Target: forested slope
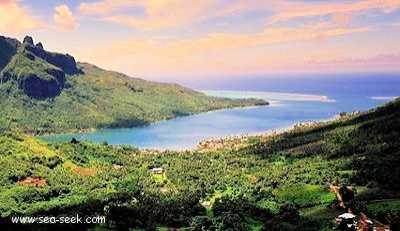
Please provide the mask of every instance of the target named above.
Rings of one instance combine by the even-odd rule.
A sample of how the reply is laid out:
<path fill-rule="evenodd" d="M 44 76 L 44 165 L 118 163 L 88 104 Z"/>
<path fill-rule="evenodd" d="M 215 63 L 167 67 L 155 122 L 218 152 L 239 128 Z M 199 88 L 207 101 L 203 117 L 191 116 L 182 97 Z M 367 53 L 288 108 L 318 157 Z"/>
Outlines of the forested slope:
<path fill-rule="evenodd" d="M 240 137 L 203 142 L 197 151 L 176 152 L 172 151 L 142 150 L 128 146 L 112 146 L 74 140 L 68 143 L 46 143 L 26 135 L 7 133 L 0 136 L 0 189 L 0 226 L 10 230 L 53 230 L 57 228 L 96 228 L 92 225 L 39 224 L 31 225 L 13 225 L 9 218 L 15 215 L 105 215 L 107 223 L 96 227 L 102 230 L 127 230 L 131 228 L 152 230 L 170 227 L 191 230 L 333 230 L 335 216 L 346 211 L 337 202 L 330 186 L 339 186 L 342 193 L 351 193 L 343 185 L 350 186 L 353 197 L 343 195 L 346 206 L 358 215 L 362 212 L 367 214 L 371 219 L 390 225 L 392 230 L 398 230 L 399 213 L 400 209 L 399 180 L 400 143 L 399 139 L 400 125 L 400 100 L 398 99 L 377 109 L 343 117 L 337 120 L 308 126 L 299 126 L 282 134 Z M 154 167 L 163 167 L 163 174 L 152 173 Z M 211 206 L 201 207 L 203 201 L 209 201 Z"/>
<path fill-rule="evenodd" d="M 268 105 L 266 101 L 253 99 L 245 100 L 234 100 L 209 97 L 203 94 L 176 84 L 172 84 L 152 82 L 137 78 L 132 78 L 120 73 L 103 70 L 87 63 L 76 63 L 72 56 L 46 51 L 40 42 L 35 45 L 32 38 L 26 36 L 22 44 L 14 39 L 0 37 L 0 106 L 2 110 L 0 117 L 0 131 L 15 131 L 33 134 L 76 132 L 101 128 L 142 126 L 158 121 L 217 109 L 259 105 Z"/>

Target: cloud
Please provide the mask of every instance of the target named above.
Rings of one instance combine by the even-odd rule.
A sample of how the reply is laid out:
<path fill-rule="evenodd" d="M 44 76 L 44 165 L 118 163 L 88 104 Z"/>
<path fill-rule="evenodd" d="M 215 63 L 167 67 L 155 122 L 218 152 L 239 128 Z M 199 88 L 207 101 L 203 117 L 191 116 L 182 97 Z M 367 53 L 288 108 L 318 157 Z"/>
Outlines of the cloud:
<path fill-rule="evenodd" d="M 193 1 L 183 0 L 138 0 L 134 1 L 128 0 L 101 0 L 96 2 L 84 2 L 80 4 L 79 11 L 84 15 L 93 15 L 95 19 L 100 21 L 114 23 L 146 30 L 158 30 L 192 26 L 210 19 L 220 18 L 224 18 L 231 22 L 232 17 L 238 18 L 250 12 L 257 12 L 263 15 L 266 19 L 268 25 L 293 19 L 313 17 L 327 15 L 331 17 L 331 22 L 335 25 L 343 26 L 348 24 L 350 20 L 356 13 L 374 10 L 380 10 L 386 13 L 392 12 L 396 10 L 400 7 L 400 1 L 396 0 L 371 0 L 331 2 L 333 1 L 314 3 L 315 2 L 281 1 L 269 2 L 261 0 L 243 1 L 245 0 L 222 0 L 218 1 L 212 0 Z"/>
<path fill-rule="evenodd" d="M 78 25 L 75 19 L 75 18 L 67 5 L 60 5 L 55 7 L 55 11 L 56 11 L 53 16 L 53 18 L 54 22 L 63 28 L 68 29 L 75 29 Z"/>
<path fill-rule="evenodd" d="M 350 23 L 351 19 L 360 13 L 377 11 L 392 12 L 400 7 L 400 2 L 396 0 L 329 1 L 305 1 L 225 0 L 216 1 L 212 0 L 193 1 L 185 0 L 99 0 L 95 2 L 84 2 L 78 7 L 82 17 L 90 17 L 95 20 L 124 25 L 145 30 L 155 31 L 158 33 L 141 33 L 142 37 L 97 41 L 99 45 L 75 52 L 80 60 L 92 62 L 104 67 L 132 74 L 155 75 L 200 73 L 205 71 L 216 72 L 249 71 L 274 69 L 287 70 L 298 70 L 306 66 L 310 68 L 326 68 L 324 62 L 334 62 L 333 58 L 339 59 L 353 54 L 345 50 L 364 33 L 379 31 L 378 24 Z M 324 52 L 309 54 L 308 48 L 314 47 L 325 48 Z M 339 36 L 347 36 L 336 40 L 335 44 L 318 43 Z M 314 17 L 318 20 L 294 20 L 289 23 L 279 23 L 294 19 Z M 266 24 L 243 29 L 242 25 L 252 25 L 261 21 Z M 159 38 L 146 37 L 148 35 L 157 35 Z M 167 39 L 159 37 L 173 35 Z M 230 25 L 222 29 L 221 25 Z M 314 40 L 318 42 L 314 42 L 301 42 Z M 186 32 L 185 28 L 192 28 Z M 293 50 L 287 48 L 293 46 Z"/>
<path fill-rule="evenodd" d="M 89 3 L 83 2 L 80 4 L 79 9 L 82 12 L 88 14 L 107 14 L 114 10 L 121 9 L 128 7 L 135 6 L 133 5 L 139 4 L 129 0 L 122 0 L 118 1 L 112 0 L 104 0 L 102 1 Z M 142 1 L 137 1 L 140 2 Z"/>
<path fill-rule="evenodd" d="M 242 71 L 258 71 L 280 67 L 282 69 L 286 68 L 288 63 L 302 65 L 304 58 L 294 53 L 270 52 L 274 44 L 283 44 L 308 40 L 316 40 L 321 33 L 327 38 L 337 36 L 369 32 L 371 28 L 356 28 L 348 29 L 344 28 L 334 29 L 325 28 L 322 24 L 304 26 L 300 28 L 291 27 L 273 28 L 268 28 L 258 33 L 211 33 L 205 36 L 189 39 L 180 39 L 175 41 L 151 38 L 138 38 L 122 40 L 114 40 L 98 41 L 99 46 L 74 51 L 79 60 L 91 62 L 109 69 L 117 70 L 132 74 L 150 75 L 183 74 L 181 73 L 197 75 L 208 70 L 215 73 L 224 71 L 227 73 L 233 70 Z"/>
<path fill-rule="evenodd" d="M 334 20 L 341 17 L 337 14 L 343 14 L 341 19 L 343 19 L 343 16 L 349 13 L 356 12 L 371 10 L 380 10 L 386 13 L 390 13 L 400 8 L 400 1 L 396 0 L 365 0 L 363 1 L 352 2 L 328 3 L 297 3 L 281 2 L 274 5 L 275 9 L 278 13 L 271 18 L 269 22 L 270 24 L 293 19 L 297 18 L 318 16 L 325 15 L 329 15 L 334 14 Z M 294 10 L 287 10 L 292 9 Z"/>
<path fill-rule="evenodd" d="M 343 25 L 347 24 L 350 20 L 351 14 L 350 12 L 336 12 L 338 13 L 333 13 L 332 18 L 332 22 L 336 24 Z"/>
<path fill-rule="evenodd" d="M 243 33 L 239 34 L 229 33 L 213 33 L 203 37 L 189 40 L 184 40 L 168 45 L 169 49 L 177 54 L 180 52 L 189 53 L 209 52 L 211 50 L 228 50 L 233 49 L 254 47 L 280 43 L 288 43 L 298 41 L 320 39 L 321 35 L 325 38 L 356 33 L 364 33 L 372 30 L 369 28 L 356 28 L 348 29 L 344 28 L 332 29 L 324 29 L 320 26 L 311 25 L 298 28 L 289 27 L 273 28 L 268 28 L 259 33 Z"/>
<path fill-rule="evenodd" d="M 325 60 L 328 58 L 342 56 L 346 53 L 345 49 L 336 48 L 334 49 L 323 49 L 313 50 L 309 52 L 307 60 L 312 62 L 312 60 Z"/>
<path fill-rule="evenodd" d="M 181 26 L 186 26 L 212 18 L 234 16 L 240 15 L 244 12 L 260 10 L 262 6 L 266 7 L 266 3 L 261 0 L 246 1 L 238 0 L 223 0 L 219 1 L 209 0 L 196 1 L 178 0 L 140 0 L 134 1 L 122 0 L 120 1 L 106 0 L 90 3 L 82 3 L 79 7 L 80 12 L 86 14 L 92 14 L 99 15 L 98 20 L 126 25 L 140 28 L 146 30 L 156 30 Z M 145 15 L 125 14 L 118 13 L 121 10 L 134 9 L 132 8 L 141 10 Z"/>
<path fill-rule="evenodd" d="M 0 3 L 0 13 L 1 17 L 0 30 L 1 33 L 23 33 L 27 31 L 27 30 L 31 30 L 39 28 L 43 26 L 41 22 L 38 17 L 37 17 L 31 12 L 29 8 L 20 4 L 20 1 L 16 0 L 2 0 Z"/>

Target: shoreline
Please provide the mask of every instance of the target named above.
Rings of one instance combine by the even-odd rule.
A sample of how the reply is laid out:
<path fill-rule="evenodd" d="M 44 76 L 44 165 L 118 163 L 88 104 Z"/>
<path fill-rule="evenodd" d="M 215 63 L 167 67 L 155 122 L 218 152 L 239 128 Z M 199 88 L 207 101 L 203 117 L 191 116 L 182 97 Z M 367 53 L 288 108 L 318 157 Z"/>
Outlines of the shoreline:
<path fill-rule="evenodd" d="M 230 135 L 225 137 L 219 138 L 214 138 L 203 140 L 197 143 L 195 147 L 190 149 L 182 149 L 185 150 L 200 152 L 204 152 L 218 150 L 225 147 L 209 148 L 203 147 L 201 146 L 212 144 L 218 144 L 231 141 L 234 141 L 256 137 L 261 137 L 265 138 L 278 136 L 286 133 L 291 132 L 296 130 L 297 126 L 302 127 L 307 127 L 309 128 L 326 123 L 334 122 L 340 120 L 340 116 L 336 115 L 330 118 L 318 121 L 298 122 L 288 126 L 267 131 L 262 132 L 246 133 L 238 135 Z"/>
<path fill-rule="evenodd" d="M 339 114 L 336 114 L 329 118 L 325 119 L 309 121 L 297 121 L 287 126 L 275 128 L 268 130 L 256 132 L 250 132 L 239 134 L 233 135 L 229 135 L 218 137 L 213 137 L 197 141 L 196 143 L 189 147 L 160 148 L 150 147 L 139 147 L 132 144 L 127 144 L 131 146 L 137 147 L 142 150 L 150 149 L 157 150 L 161 152 L 166 150 L 177 151 L 202 151 L 197 147 L 203 142 L 221 141 L 230 140 L 234 140 L 234 138 L 241 138 L 258 137 L 256 136 L 265 137 L 274 136 L 284 134 L 284 133 L 293 131 L 297 125 L 304 126 L 311 126 L 315 124 L 325 123 L 334 121 L 340 119 Z M 250 110 L 256 108 L 271 107 L 271 103 L 270 105 L 241 107 L 237 107 L 221 109 L 209 111 L 197 114 L 189 115 L 190 116 L 197 116 L 202 114 L 213 113 L 217 113 L 221 111 L 234 110 Z M 126 127 L 122 128 L 110 128 L 94 129 L 89 132 L 85 131 L 77 133 L 67 133 L 48 135 L 46 136 L 42 135 L 38 137 L 44 137 L 76 135 L 81 136 L 89 133 L 93 133 L 99 131 L 103 131 L 109 129 L 131 129 L 136 127 Z M 168 120 L 162 120 L 142 127 L 150 126 L 150 125 L 162 122 Z M 189 116 L 180 116 L 180 117 L 171 118 L 174 119 L 181 118 Z M 95 141 L 91 141 L 89 142 L 102 143 Z M 54 141 L 49 141 L 43 140 L 49 142 L 56 142 Z M 69 142 L 67 140 L 60 142 Z M 121 145 L 119 144 L 111 144 L 114 145 Z"/>
<path fill-rule="evenodd" d="M 205 136 L 192 139 L 192 142 L 173 143 L 166 145 L 158 145 L 153 142 L 150 142 L 152 147 L 145 145 L 137 144 L 134 142 L 124 144 L 126 144 L 137 147 L 140 149 L 156 149 L 160 151 L 166 150 L 179 151 L 185 150 L 196 151 L 202 142 L 224 140 L 228 140 L 237 137 L 249 137 L 279 135 L 284 133 L 293 131 L 297 128 L 301 129 L 304 126 L 311 126 L 315 124 L 327 123 L 339 120 L 341 119 L 339 112 L 337 112 L 327 117 L 322 117 L 315 119 L 292 121 L 285 126 L 285 124 L 281 127 L 272 128 L 267 126 L 265 130 L 250 132 L 227 133 L 220 136 L 206 133 L 210 137 L 208 138 Z M 250 110 L 256 108 L 263 108 L 284 106 L 286 102 L 278 101 L 273 101 L 269 100 L 269 105 L 261 105 L 241 106 L 217 109 L 183 116 L 178 116 L 173 118 L 161 120 L 144 126 L 132 127 L 107 128 L 95 129 L 84 129 L 78 132 L 60 133 L 54 134 L 39 135 L 39 137 L 50 138 L 47 142 L 52 142 L 57 141 L 57 137 L 52 140 L 51 137 L 64 136 L 69 136 L 69 138 L 75 135 L 79 136 L 82 140 L 86 140 L 91 137 L 85 137 L 85 134 L 110 130 L 125 129 L 145 128 L 160 123 L 176 119 L 194 116 L 199 116 L 203 114 L 217 113 L 222 111 L 241 110 Z M 355 113 L 361 113 L 368 112 L 368 110 L 362 111 L 355 111 L 352 113 L 347 113 L 347 116 L 351 116 Z M 60 140 L 65 142 L 69 139 L 60 137 Z M 98 139 L 91 142 L 101 143 Z M 115 143 L 111 145 L 120 145 L 120 143 Z"/>
<path fill-rule="evenodd" d="M 68 135 L 77 134 L 90 133 L 95 132 L 101 130 L 102 130 L 102 128 L 98 129 L 94 128 L 89 128 L 87 129 L 82 129 L 79 131 L 75 132 L 71 131 L 72 132 L 61 133 L 53 132 L 41 134 L 36 134 L 33 136 L 38 137 L 46 137 L 62 135 Z"/>
<path fill-rule="evenodd" d="M 194 146 L 188 147 L 166 148 L 144 147 L 138 147 L 128 143 L 128 145 L 139 148 L 141 150 L 157 150 L 158 152 L 162 152 L 167 150 L 180 152 L 181 151 L 201 152 L 208 151 L 217 150 L 226 146 L 210 149 L 201 148 L 203 144 L 210 143 L 227 143 L 238 140 L 243 139 L 247 139 L 253 137 L 265 137 L 263 138 L 278 136 L 288 132 L 292 132 L 296 130 L 296 128 L 307 127 L 312 127 L 323 123 L 327 123 L 337 121 L 342 118 L 338 114 L 326 119 L 310 121 L 299 121 L 295 122 L 290 125 L 265 131 L 245 133 L 234 135 L 229 135 L 222 137 L 211 138 L 198 141 Z M 233 108 L 221 109 L 213 111 L 210 111 L 198 114 L 194 114 L 194 116 L 206 113 L 213 113 L 224 110 L 243 109 L 247 110 L 248 109 L 263 107 L 268 107 L 266 106 L 252 106 L 248 107 L 237 107 Z M 80 133 L 74 133 L 51 135 L 53 136 L 62 135 L 85 134 L 85 131 Z M 89 132 L 91 133 L 97 131 L 106 130 L 104 129 L 100 129 Z M 129 128 L 114 128 L 117 129 L 131 129 Z M 100 143 L 101 142 L 91 141 L 90 142 Z M 113 145 L 117 146 L 120 144 L 115 144 Z M 347 115 L 352 117 L 352 114 Z M 44 141 L 47 142 L 54 142 L 52 141 Z M 60 141 L 63 142 L 69 142 L 67 141 Z M 155 123 L 162 122 L 160 121 Z M 175 119 L 180 117 L 176 117 Z"/>
<path fill-rule="evenodd" d="M 190 114 L 185 116 L 181 116 L 173 117 L 168 119 L 164 119 L 147 124 L 139 126 L 125 127 L 113 127 L 93 128 L 81 129 L 76 131 L 62 132 L 46 132 L 42 134 L 29 134 L 38 137 L 46 137 L 79 134 L 92 133 L 99 131 L 111 129 L 127 129 L 144 127 L 148 126 L 165 121 L 190 116 L 194 116 L 202 114 L 210 113 L 214 113 L 227 110 L 244 109 L 250 109 L 264 107 L 280 107 L 285 105 L 281 101 L 306 101 L 329 102 L 336 102 L 335 100 L 331 100 L 326 96 L 321 95 L 305 94 L 283 93 L 274 92 L 240 91 L 218 90 L 196 90 L 209 96 L 222 98 L 237 99 L 251 99 L 251 98 L 264 100 L 269 104 L 265 105 L 260 105 L 242 106 L 226 108 L 222 108 L 213 110 L 210 110 L 198 113 Z M 266 94 L 296 97 L 298 96 L 309 97 L 313 98 L 313 100 L 309 100 L 299 99 L 295 100 L 275 99 L 268 99 L 264 97 L 255 97 L 250 95 L 246 96 L 236 96 L 232 97 L 228 96 L 221 96 L 209 95 L 208 92 L 236 93 L 251 94 Z"/>
<path fill-rule="evenodd" d="M 241 106 L 211 110 L 206 111 L 182 116 L 178 116 L 153 122 L 145 125 L 140 126 L 124 127 L 120 127 L 98 128 L 94 128 L 80 129 L 79 131 L 63 132 L 57 133 L 59 132 L 54 132 L 39 134 L 31 134 L 27 133 L 27 134 L 32 135 L 36 137 L 45 137 L 58 136 L 80 134 L 93 133 L 99 131 L 113 129 L 128 129 L 146 127 L 165 121 L 192 116 L 195 116 L 203 114 L 220 112 L 221 111 L 240 109 L 251 109 L 265 107 L 270 107 L 271 105 L 271 101 L 266 101 L 269 103 L 266 105 L 257 105 L 245 106 Z M 273 102 L 277 102 L 279 101 L 275 101 Z"/>
<path fill-rule="evenodd" d="M 201 90 L 199 91 L 209 96 L 230 98 L 234 99 L 249 98 L 263 99 L 269 101 L 314 101 L 332 103 L 336 102 L 336 100 L 332 99 L 325 95 L 306 94 L 296 93 L 273 92 L 261 91 L 242 91 L 220 90 Z M 245 93 L 245 96 L 240 95 Z"/>

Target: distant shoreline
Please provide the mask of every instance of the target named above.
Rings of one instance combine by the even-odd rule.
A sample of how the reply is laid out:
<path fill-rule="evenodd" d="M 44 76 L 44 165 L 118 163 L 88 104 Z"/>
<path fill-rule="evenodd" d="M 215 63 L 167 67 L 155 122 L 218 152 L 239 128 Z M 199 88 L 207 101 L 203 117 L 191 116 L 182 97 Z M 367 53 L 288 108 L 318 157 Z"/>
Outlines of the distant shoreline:
<path fill-rule="evenodd" d="M 218 90 L 198 90 L 201 92 L 209 96 L 220 97 L 235 99 L 250 98 L 263 99 L 269 101 L 312 101 L 327 102 L 332 103 L 337 101 L 326 96 L 324 95 L 304 94 L 294 93 L 270 92 L 260 91 L 240 91 Z"/>
<path fill-rule="evenodd" d="M 199 151 L 207 151 L 220 149 L 215 147 L 210 148 L 206 146 L 213 144 L 217 144 L 222 143 L 225 141 L 229 141 L 241 139 L 245 139 L 255 137 L 273 137 L 281 135 L 295 130 L 297 126 L 312 127 L 324 123 L 328 123 L 338 121 L 340 120 L 340 116 L 336 115 L 328 119 L 319 120 L 311 121 L 304 122 L 304 124 L 300 121 L 296 122 L 291 125 L 273 129 L 271 130 L 256 132 L 245 133 L 237 135 L 229 135 L 225 137 L 217 138 L 212 138 L 199 141 L 194 148 L 188 149 L 184 149 L 180 150 Z"/>
<path fill-rule="evenodd" d="M 124 140 L 126 139 L 122 137 L 136 137 L 134 142 L 127 139 L 124 144 L 128 144 L 143 149 L 172 150 L 176 151 L 181 150 L 196 150 L 200 142 L 215 141 L 216 146 L 221 140 L 229 140 L 235 137 L 241 137 L 268 136 L 292 131 L 294 129 L 319 123 L 325 123 L 339 119 L 339 114 L 346 110 L 330 110 L 335 113 L 328 113 L 321 118 L 317 112 L 318 117 L 296 117 L 296 120 L 288 119 L 288 123 L 279 123 L 282 111 L 286 111 L 283 115 L 288 115 L 293 112 L 288 108 L 292 105 L 297 104 L 298 100 L 293 102 L 282 100 L 266 100 L 271 104 L 267 106 L 251 106 L 235 107 L 212 110 L 200 113 L 193 114 L 186 116 L 180 116 L 169 120 L 179 119 L 177 122 L 172 122 L 173 126 L 169 125 L 171 123 L 162 124 L 168 120 L 163 120 L 150 124 L 150 126 L 156 124 L 154 129 L 140 128 L 139 132 L 135 130 L 130 131 L 132 127 L 120 128 L 103 128 L 94 131 L 101 133 L 111 131 L 111 136 L 102 138 L 102 134 L 97 134 L 92 135 L 83 130 L 83 131 L 75 133 L 69 133 L 70 137 L 75 136 L 84 140 L 90 137 L 85 137 L 85 133 L 94 138 L 98 144 L 107 139 L 112 145 L 115 134 Z M 272 126 L 263 126 L 259 123 L 252 122 L 248 122 L 251 129 L 247 131 L 235 132 L 230 132 L 231 127 L 222 127 L 210 125 L 207 121 L 203 123 L 205 117 L 205 121 L 212 120 L 218 117 L 222 124 L 229 120 L 236 124 L 243 124 L 242 115 L 255 116 L 254 118 L 258 119 L 258 113 L 264 113 L 270 109 L 261 109 L 271 107 L 272 112 L 277 110 L 278 114 L 273 114 L 271 122 L 264 123 Z M 300 112 L 306 112 L 309 105 L 312 107 L 319 106 L 314 108 L 315 112 L 323 111 L 325 107 L 318 108 L 325 103 L 327 107 L 342 106 L 342 99 L 339 97 L 337 103 L 329 103 L 318 101 L 301 102 L 299 105 Z M 219 91 L 217 92 L 241 93 L 235 97 L 248 98 L 247 92 L 230 91 Z M 212 128 L 209 134 L 207 129 L 202 129 L 206 126 L 214 127 L 224 132 L 214 132 Z M 180 134 L 175 124 L 181 125 L 185 124 Z M 269 113 L 265 113 L 265 118 L 261 116 L 260 119 L 269 121 Z M 222 113 L 214 116 L 213 113 L 217 113 L 223 111 L 231 111 L 233 112 Z M 69 134 L 54 134 L 52 136 L 61 136 Z M 351 116 L 351 110 L 348 110 L 346 115 Z M 203 114 L 209 114 L 208 116 L 202 117 L 197 117 Z M 254 109 L 254 113 L 252 112 L 247 113 L 246 111 Z M 288 93 L 277 93 L 286 96 Z M 193 117 L 193 119 L 185 119 L 185 117 Z M 147 142 L 147 140 L 154 140 L 154 142 Z M 230 124 L 229 126 L 235 127 L 235 125 Z M 313 97 L 316 95 L 306 95 Z M 187 139 L 184 137 L 193 137 Z M 233 115 L 232 120 L 229 118 Z M 192 144 L 192 140 L 196 140 Z M 292 97 L 294 95 L 289 93 Z M 365 99 L 372 99 L 368 97 Z M 360 111 L 353 111 L 355 113 Z M 274 121 L 275 116 L 277 120 Z M 192 129 L 193 122 L 195 122 Z M 147 136 L 148 134 L 153 136 Z"/>
<path fill-rule="evenodd" d="M 202 112 L 188 115 L 174 117 L 172 118 L 161 120 L 155 122 L 140 126 L 126 127 L 112 127 L 106 128 L 108 127 L 100 128 L 94 128 L 80 129 L 79 131 L 65 132 L 54 132 L 39 134 L 33 134 L 34 136 L 39 137 L 46 137 L 59 136 L 81 134 L 93 133 L 98 131 L 116 129 L 129 129 L 141 127 L 145 127 L 165 121 L 176 119 L 183 117 L 193 116 L 210 113 L 214 113 L 222 111 L 240 109 L 249 109 L 265 107 L 270 107 L 271 105 L 271 101 L 266 101 L 269 103 L 266 105 L 258 105 L 244 106 L 240 106 L 228 108 L 223 108 L 212 110 Z M 278 101 L 272 101 L 275 103 Z M 272 105 L 275 106 L 277 105 Z"/>

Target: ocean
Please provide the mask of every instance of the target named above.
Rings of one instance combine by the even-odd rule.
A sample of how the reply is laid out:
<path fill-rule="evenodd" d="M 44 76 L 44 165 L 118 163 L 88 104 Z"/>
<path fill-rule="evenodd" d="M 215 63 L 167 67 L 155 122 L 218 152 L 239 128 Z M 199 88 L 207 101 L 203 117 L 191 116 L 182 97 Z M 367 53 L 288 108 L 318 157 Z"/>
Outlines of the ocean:
<path fill-rule="evenodd" d="M 203 92 L 209 95 L 221 97 L 240 98 L 262 98 L 271 102 L 271 106 L 266 106 L 236 109 L 222 110 L 158 122 L 148 126 L 135 128 L 107 129 L 89 133 L 47 136 L 40 138 L 47 141 L 69 141 L 74 137 L 80 140 L 88 140 L 96 142 L 106 141 L 110 144 L 129 144 L 140 148 L 169 149 L 173 150 L 192 149 L 201 141 L 216 138 L 221 138 L 238 135 L 257 134 L 279 130 L 290 127 L 299 122 L 319 121 L 333 118 L 343 112 L 351 113 L 355 111 L 365 111 L 385 103 L 400 95 L 400 74 L 390 73 L 377 73 L 373 74 L 344 74 L 265 76 L 208 79 L 201 81 L 182 80 L 178 83 Z"/>

